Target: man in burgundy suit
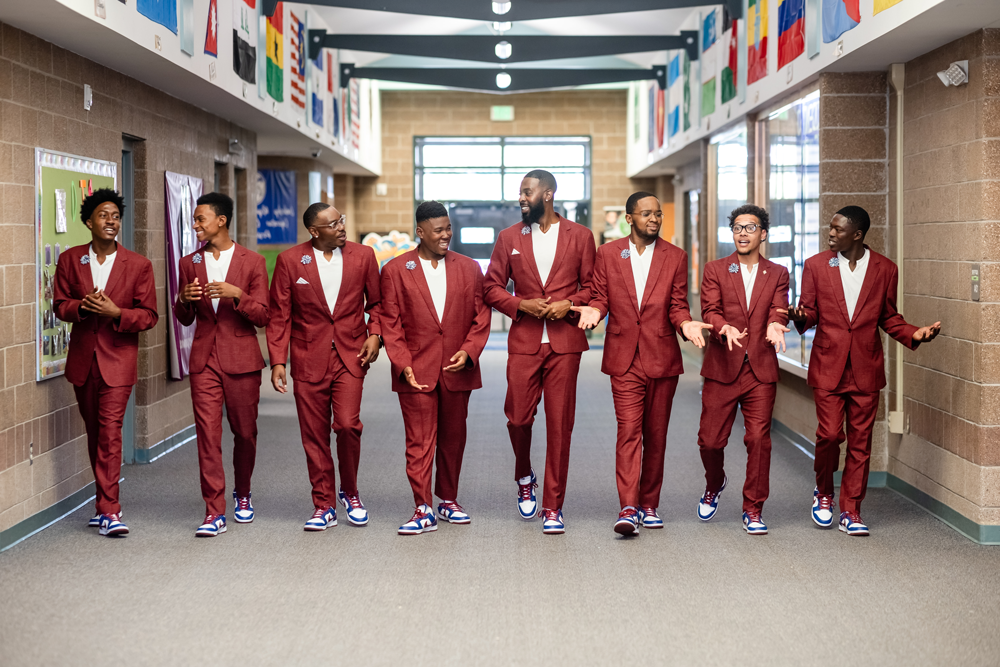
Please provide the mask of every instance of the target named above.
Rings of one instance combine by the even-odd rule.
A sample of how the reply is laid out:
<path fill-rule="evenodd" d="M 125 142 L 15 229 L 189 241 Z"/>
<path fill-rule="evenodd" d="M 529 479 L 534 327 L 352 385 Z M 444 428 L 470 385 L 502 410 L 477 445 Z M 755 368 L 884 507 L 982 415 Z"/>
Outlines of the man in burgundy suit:
<path fill-rule="evenodd" d="M 829 250 L 813 256 L 805 262 L 798 308 L 789 308 L 789 316 L 801 334 L 815 325 L 817 329 L 810 356 L 807 382 L 813 388 L 818 420 L 815 459 L 816 487 L 814 491 L 812 518 L 821 527 L 829 527 L 833 521 L 834 474 L 839 467 L 840 445 L 845 439 L 843 424 L 847 421 L 847 451 L 841 486 L 839 529 L 849 535 L 869 535 L 869 529 L 860 517 L 860 506 L 865 496 L 869 473 L 872 431 L 878 405 L 879 392 L 886 384 L 883 352 L 879 328 L 910 349 L 935 338 L 940 331 L 940 322 L 919 329 L 907 323 L 896 309 L 898 270 L 894 263 L 865 245 L 863 240 L 870 227 L 870 217 L 862 207 L 849 206 L 837 211 L 830 224 L 828 238 Z"/>
<path fill-rule="evenodd" d="M 764 209 L 748 204 L 735 209 L 729 217 L 736 253 L 705 264 L 701 292 L 702 317 L 713 329 L 702 367 L 703 385 L 701 418 L 698 443 L 706 473 L 706 490 L 698 503 L 698 517 L 706 522 L 715 516 L 721 492 L 727 483 L 724 467 L 724 449 L 730 436 L 738 407 L 742 410 L 745 428 L 744 441 L 748 455 L 743 497 L 743 525 L 748 534 L 767 534 L 767 527 L 761 515 L 763 505 L 768 496 L 771 446 L 770 428 L 779 375 L 776 348 L 784 349 L 787 318 L 789 277 L 787 269 L 760 256 L 760 244 L 767 239 L 770 218 Z"/>
<path fill-rule="evenodd" d="M 640 524 L 647 528 L 663 528 L 663 523 L 657 512 L 663 478 L 666 441 L 672 402 L 683 366 L 676 331 L 700 348 L 705 344 L 701 331 L 711 326 L 692 319 L 687 302 L 687 254 L 682 250 L 658 237 L 664 216 L 658 199 L 648 192 L 636 192 L 626 202 L 626 219 L 631 227 L 630 236 L 605 244 L 598 250 L 589 306 L 572 308 L 581 314 L 580 328 L 593 326 L 610 313 L 601 370 L 610 377 L 618 427 L 616 450 L 616 474 L 621 510 L 614 526 L 615 532 L 624 535 L 636 535 Z"/>
<path fill-rule="evenodd" d="M 196 427 L 202 494 L 206 504 L 206 518 L 195 534 L 200 537 L 210 537 L 226 531 L 225 477 L 222 458 L 222 409 L 224 404 L 234 439 L 234 518 L 239 523 L 251 523 L 255 515 L 251 500 L 251 478 L 255 462 L 261 371 L 265 365 L 256 336 L 256 327 L 265 327 L 268 321 L 268 281 L 265 261 L 262 256 L 235 243 L 230 236 L 228 224 L 233 214 L 233 200 L 224 194 L 208 193 L 197 200 L 193 227 L 203 247 L 179 261 L 179 284 L 183 286 L 173 309 L 178 322 L 186 326 L 198 321 L 189 362 L 191 393 Z"/>
<path fill-rule="evenodd" d="M 86 428 L 89 457 L 95 479 L 97 514 L 88 524 L 107 536 L 125 535 L 130 531 L 121 520 L 119 485 L 122 454 L 122 425 L 128 400 L 137 379 L 138 333 L 154 328 L 158 320 L 152 265 L 148 259 L 128 250 L 115 241 L 120 231 L 124 201 L 118 193 L 109 189 L 99 189 L 85 199 L 81 207 L 81 219 L 91 231 L 92 243 L 68 248 L 60 257 L 56 272 L 53 303 L 56 317 L 73 325 L 65 371 L 66 377 L 73 385 Z"/>
<path fill-rule="evenodd" d="M 505 412 L 515 457 L 515 475 L 518 485 L 518 512 L 523 519 L 530 520 L 538 514 L 534 489 L 537 485 L 530 458 L 532 423 L 544 390 L 547 437 L 547 451 L 542 505 L 544 514 L 543 532 L 556 535 L 565 531 L 562 511 L 575 410 L 577 377 L 582 352 L 589 349 L 584 332 L 576 327 L 577 316 L 569 308 L 587 303 L 590 297 L 589 284 L 596 254 L 592 230 L 559 216 L 554 210 L 555 178 L 545 170 L 532 170 L 522 180 L 519 199 L 523 221 L 500 232 L 493 251 L 485 282 L 485 302 L 513 320 L 508 338 L 507 390 Z M 507 293 L 507 283 L 514 280 L 514 294 Z"/>
<path fill-rule="evenodd" d="M 438 517 L 453 524 L 469 524 L 472 519 L 456 501 L 458 484 L 466 441 L 466 424 L 470 392 L 482 386 L 478 360 L 490 335 L 491 309 L 483 302 L 483 275 L 478 262 L 447 249 L 453 234 L 446 207 L 435 201 L 423 202 L 416 210 L 416 234 L 420 240 L 419 247 L 391 260 L 382 270 L 381 284 L 382 298 L 380 319 L 386 351 L 392 364 L 392 388 L 398 395 L 406 432 L 406 468 L 417 506 L 411 519 L 399 528 L 399 534 L 409 535 L 436 530 L 437 523 L 432 506 L 431 476 L 435 457 L 437 462 L 435 492 L 442 501 L 437 508 Z"/>
<path fill-rule="evenodd" d="M 380 293 L 378 263 L 372 248 L 346 240 L 345 219 L 333 206 L 316 202 L 306 209 L 302 219 L 312 238 L 278 255 L 270 291 L 270 320 L 266 329 L 273 387 L 281 393 L 287 392 L 286 371 L 291 343 L 291 377 L 299 422 L 313 493 L 314 512 L 303 528 L 308 531 L 321 531 L 337 524 L 335 506 L 337 497 L 344 506 L 350 523 L 357 526 L 367 525 L 369 516 L 358 493 L 357 477 L 362 429 L 360 410 L 364 378 L 370 364 L 376 360 L 381 346 L 379 316 Z M 330 444 L 331 415 L 336 436 L 341 485 L 338 493 Z"/>

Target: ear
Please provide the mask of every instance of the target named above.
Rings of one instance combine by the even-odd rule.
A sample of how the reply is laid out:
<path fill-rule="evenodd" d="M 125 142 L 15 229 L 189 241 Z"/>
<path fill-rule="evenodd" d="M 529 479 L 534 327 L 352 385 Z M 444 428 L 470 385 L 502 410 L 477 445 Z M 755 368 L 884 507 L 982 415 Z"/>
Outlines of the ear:
<path fill-rule="evenodd" d="M 761 228 L 761 242 L 765 242 L 767 238 L 768 232 L 766 229 Z"/>
<path fill-rule="evenodd" d="M 416 226 L 415 232 L 417 237 L 423 240 L 424 236 L 422 227 L 418 224 Z"/>

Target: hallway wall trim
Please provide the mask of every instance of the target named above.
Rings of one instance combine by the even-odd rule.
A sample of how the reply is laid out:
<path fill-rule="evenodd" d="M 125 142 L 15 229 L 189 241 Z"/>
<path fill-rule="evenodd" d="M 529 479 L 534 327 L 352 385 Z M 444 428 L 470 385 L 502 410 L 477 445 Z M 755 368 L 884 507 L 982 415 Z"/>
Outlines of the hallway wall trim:
<path fill-rule="evenodd" d="M 153 462 L 161 456 L 184 444 L 193 440 L 196 438 L 195 426 L 191 425 L 146 449 L 135 449 L 135 464 L 148 464 Z"/>
<path fill-rule="evenodd" d="M 90 482 L 86 486 L 60 501 L 16 524 L 10 528 L 0 532 L 0 552 L 10 548 L 59 521 L 95 499 L 95 482 Z"/>

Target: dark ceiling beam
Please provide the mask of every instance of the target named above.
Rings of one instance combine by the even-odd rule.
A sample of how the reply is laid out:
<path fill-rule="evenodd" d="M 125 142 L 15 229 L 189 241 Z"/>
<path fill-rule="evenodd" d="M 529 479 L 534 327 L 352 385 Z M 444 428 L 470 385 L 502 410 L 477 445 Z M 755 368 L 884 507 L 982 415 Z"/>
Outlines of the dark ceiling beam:
<path fill-rule="evenodd" d="M 666 67 L 662 66 L 646 69 L 512 69 L 472 68 L 386 68 L 380 67 L 358 68 L 351 64 L 341 63 L 341 82 L 351 78 L 368 79 L 441 86 L 501 94 L 507 93 L 573 87 L 586 85 L 644 80 L 657 80 L 661 88 L 666 89 Z M 502 89 L 497 86 L 496 76 L 504 71 L 511 76 L 510 86 Z"/>
<path fill-rule="evenodd" d="M 491 0 L 311 0 L 310 4 L 322 6 L 392 12 L 397 13 L 457 18 L 488 21 L 522 21 L 568 17 L 717 5 L 724 4 L 733 18 L 742 18 L 742 0 L 512 0 L 509 11 L 502 15 L 494 14 Z M 278 0 L 263 0 L 263 11 L 266 16 L 273 16 Z M 646 31 L 650 26 L 636 25 L 636 33 Z"/>
<path fill-rule="evenodd" d="M 691 60 L 698 60 L 697 31 L 682 31 L 679 35 L 659 36 L 474 36 L 329 34 L 324 30 L 308 30 L 308 58 L 315 59 L 322 48 L 332 48 L 416 56 L 423 56 L 505 64 L 556 59 L 686 49 Z M 511 45 L 511 56 L 505 60 L 497 56 L 495 47 L 502 40 Z"/>

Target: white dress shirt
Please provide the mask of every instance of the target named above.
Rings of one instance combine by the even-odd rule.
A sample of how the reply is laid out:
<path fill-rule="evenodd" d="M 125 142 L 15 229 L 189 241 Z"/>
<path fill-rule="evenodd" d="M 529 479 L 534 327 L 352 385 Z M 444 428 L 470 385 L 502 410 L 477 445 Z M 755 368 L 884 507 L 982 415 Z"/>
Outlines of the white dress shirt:
<path fill-rule="evenodd" d="M 532 243 L 534 258 L 543 287 L 546 282 L 553 266 L 557 247 L 559 227 L 559 223 L 552 224 L 546 233 L 542 233 L 538 223 L 533 223 L 531 227 L 532 233 Z M 546 323 L 543 319 L 543 331 L 541 344 L 549 343 Z"/>
<path fill-rule="evenodd" d="M 758 272 L 759 262 L 748 269 L 747 265 L 740 262 L 742 280 L 744 285 L 747 308 L 748 312 L 749 312 L 753 289 Z"/>
<path fill-rule="evenodd" d="M 343 272 L 343 256 L 341 248 L 333 249 L 331 259 L 327 262 L 323 251 L 314 248 L 313 249 L 321 283 L 331 315 L 334 312 L 342 282 Z"/>
<path fill-rule="evenodd" d="M 863 257 L 857 261 L 854 272 L 850 268 L 850 262 L 842 253 L 838 253 L 840 275 L 844 291 L 849 321 L 853 319 L 860 293 L 866 274 L 870 256 L 868 249 L 866 247 Z"/>
<path fill-rule="evenodd" d="M 208 282 L 225 282 L 232 259 L 234 255 L 235 247 L 235 242 L 228 250 L 220 251 L 218 260 L 215 259 L 213 253 L 207 249 L 203 254 L 205 259 L 205 265 Z M 213 308 L 217 313 L 219 302 L 219 298 L 213 298 L 212 303 Z"/>
<path fill-rule="evenodd" d="M 420 258 L 422 268 L 432 299 L 439 321 L 443 321 L 443 314 L 445 309 L 447 289 L 445 263 L 443 259 L 438 261 L 438 265 L 436 269 L 432 267 L 432 261 Z"/>
<path fill-rule="evenodd" d="M 117 253 L 117 249 L 114 253 L 107 254 L 103 265 L 98 263 L 97 255 L 95 253 L 91 244 L 89 248 L 89 264 L 94 285 L 101 291 L 105 290 L 108 279 L 112 270 Z"/>
<path fill-rule="evenodd" d="M 655 246 L 655 241 L 651 244 L 646 246 L 641 256 L 631 239 L 629 241 L 629 255 L 636 291 L 638 305 L 641 309 L 644 291 L 648 279 L 648 275 Z"/>

